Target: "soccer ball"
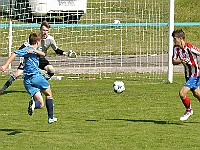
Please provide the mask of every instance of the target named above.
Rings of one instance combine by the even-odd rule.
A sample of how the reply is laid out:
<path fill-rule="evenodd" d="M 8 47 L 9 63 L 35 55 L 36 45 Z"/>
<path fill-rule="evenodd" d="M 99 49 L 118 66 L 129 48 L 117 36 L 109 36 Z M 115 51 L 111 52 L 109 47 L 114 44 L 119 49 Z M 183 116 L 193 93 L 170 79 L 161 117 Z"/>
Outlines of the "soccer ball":
<path fill-rule="evenodd" d="M 112 86 L 115 93 L 121 93 L 125 90 L 125 86 L 123 82 L 121 81 L 116 81 L 112 84 L 114 85 Z"/>
<path fill-rule="evenodd" d="M 115 20 L 114 19 L 113 24 L 120 24 L 120 21 L 119 20 Z"/>

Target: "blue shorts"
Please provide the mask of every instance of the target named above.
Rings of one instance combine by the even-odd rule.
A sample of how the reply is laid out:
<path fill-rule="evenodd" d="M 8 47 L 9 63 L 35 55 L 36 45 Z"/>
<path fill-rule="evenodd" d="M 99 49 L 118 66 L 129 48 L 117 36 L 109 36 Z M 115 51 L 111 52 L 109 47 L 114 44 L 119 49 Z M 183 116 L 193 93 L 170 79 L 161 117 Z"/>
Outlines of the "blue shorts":
<path fill-rule="evenodd" d="M 186 79 L 186 84 L 185 82 L 184 86 L 188 87 L 192 90 L 193 90 L 197 89 L 200 85 L 200 76 L 195 76 L 197 77 L 191 77 Z"/>
<path fill-rule="evenodd" d="M 32 98 L 39 90 L 41 92 L 48 88 L 49 87 L 49 83 L 48 82 L 44 77 L 42 74 L 37 74 L 33 75 L 26 75 L 24 78 L 24 86 Z"/>

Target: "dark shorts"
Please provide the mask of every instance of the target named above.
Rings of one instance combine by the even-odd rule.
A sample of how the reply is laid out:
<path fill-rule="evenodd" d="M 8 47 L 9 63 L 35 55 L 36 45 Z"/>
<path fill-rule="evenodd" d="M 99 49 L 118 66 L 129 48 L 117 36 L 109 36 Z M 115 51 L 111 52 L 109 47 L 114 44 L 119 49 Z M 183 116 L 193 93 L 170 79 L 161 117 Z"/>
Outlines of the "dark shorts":
<path fill-rule="evenodd" d="M 39 68 L 43 70 L 44 70 L 44 67 L 48 65 L 51 65 L 49 61 L 44 57 L 40 57 L 39 60 Z"/>

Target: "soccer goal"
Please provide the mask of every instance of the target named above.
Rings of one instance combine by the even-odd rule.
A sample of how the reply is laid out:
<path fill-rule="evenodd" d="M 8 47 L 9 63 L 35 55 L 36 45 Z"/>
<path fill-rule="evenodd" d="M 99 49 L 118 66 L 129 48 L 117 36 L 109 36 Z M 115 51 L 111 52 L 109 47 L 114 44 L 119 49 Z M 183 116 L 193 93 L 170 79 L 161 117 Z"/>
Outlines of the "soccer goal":
<path fill-rule="evenodd" d="M 56 74 L 68 74 L 70 78 L 80 78 L 84 76 L 91 78 L 126 78 L 127 75 L 133 78 L 147 78 L 155 80 L 167 81 L 172 72 L 169 68 L 168 50 L 170 41 L 169 34 L 173 28 L 169 29 L 170 22 L 173 26 L 173 21 L 169 22 L 170 15 L 170 0 L 81 0 L 41 0 L 44 2 L 39 4 L 38 0 L 10 0 L 10 2 L 2 0 L 0 3 L 1 12 L 0 37 L 1 42 L 0 47 L 0 64 L 3 64 L 10 53 L 19 48 L 27 39 L 29 34 L 33 32 L 39 32 L 40 23 L 45 19 L 49 22 L 51 26 L 49 34 L 54 37 L 59 48 L 67 52 L 70 50 L 76 51 L 77 58 L 69 58 L 66 56 L 57 56 L 52 49 L 49 49 L 47 58 L 56 69 Z M 17 58 L 10 67 L 9 73 L 16 69 L 19 62 Z"/>

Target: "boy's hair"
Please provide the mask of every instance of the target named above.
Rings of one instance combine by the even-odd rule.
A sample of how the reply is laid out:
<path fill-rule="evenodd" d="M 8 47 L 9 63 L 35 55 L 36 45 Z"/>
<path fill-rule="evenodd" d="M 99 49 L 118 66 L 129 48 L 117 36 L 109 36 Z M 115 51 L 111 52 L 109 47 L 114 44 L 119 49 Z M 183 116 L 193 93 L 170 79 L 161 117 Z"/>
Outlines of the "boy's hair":
<path fill-rule="evenodd" d="M 41 40 L 41 34 L 33 33 L 32 32 L 29 36 L 29 44 L 32 45 L 36 44 L 37 42 Z"/>
<path fill-rule="evenodd" d="M 182 29 L 178 30 L 174 30 L 172 34 L 172 37 L 178 37 L 178 38 L 182 37 L 184 41 L 185 37 L 185 34 Z"/>
<path fill-rule="evenodd" d="M 40 28 L 41 30 L 42 26 L 44 26 L 48 28 L 49 30 L 50 26 L 48 22 L 44 20 L 41 24 Z"/>

